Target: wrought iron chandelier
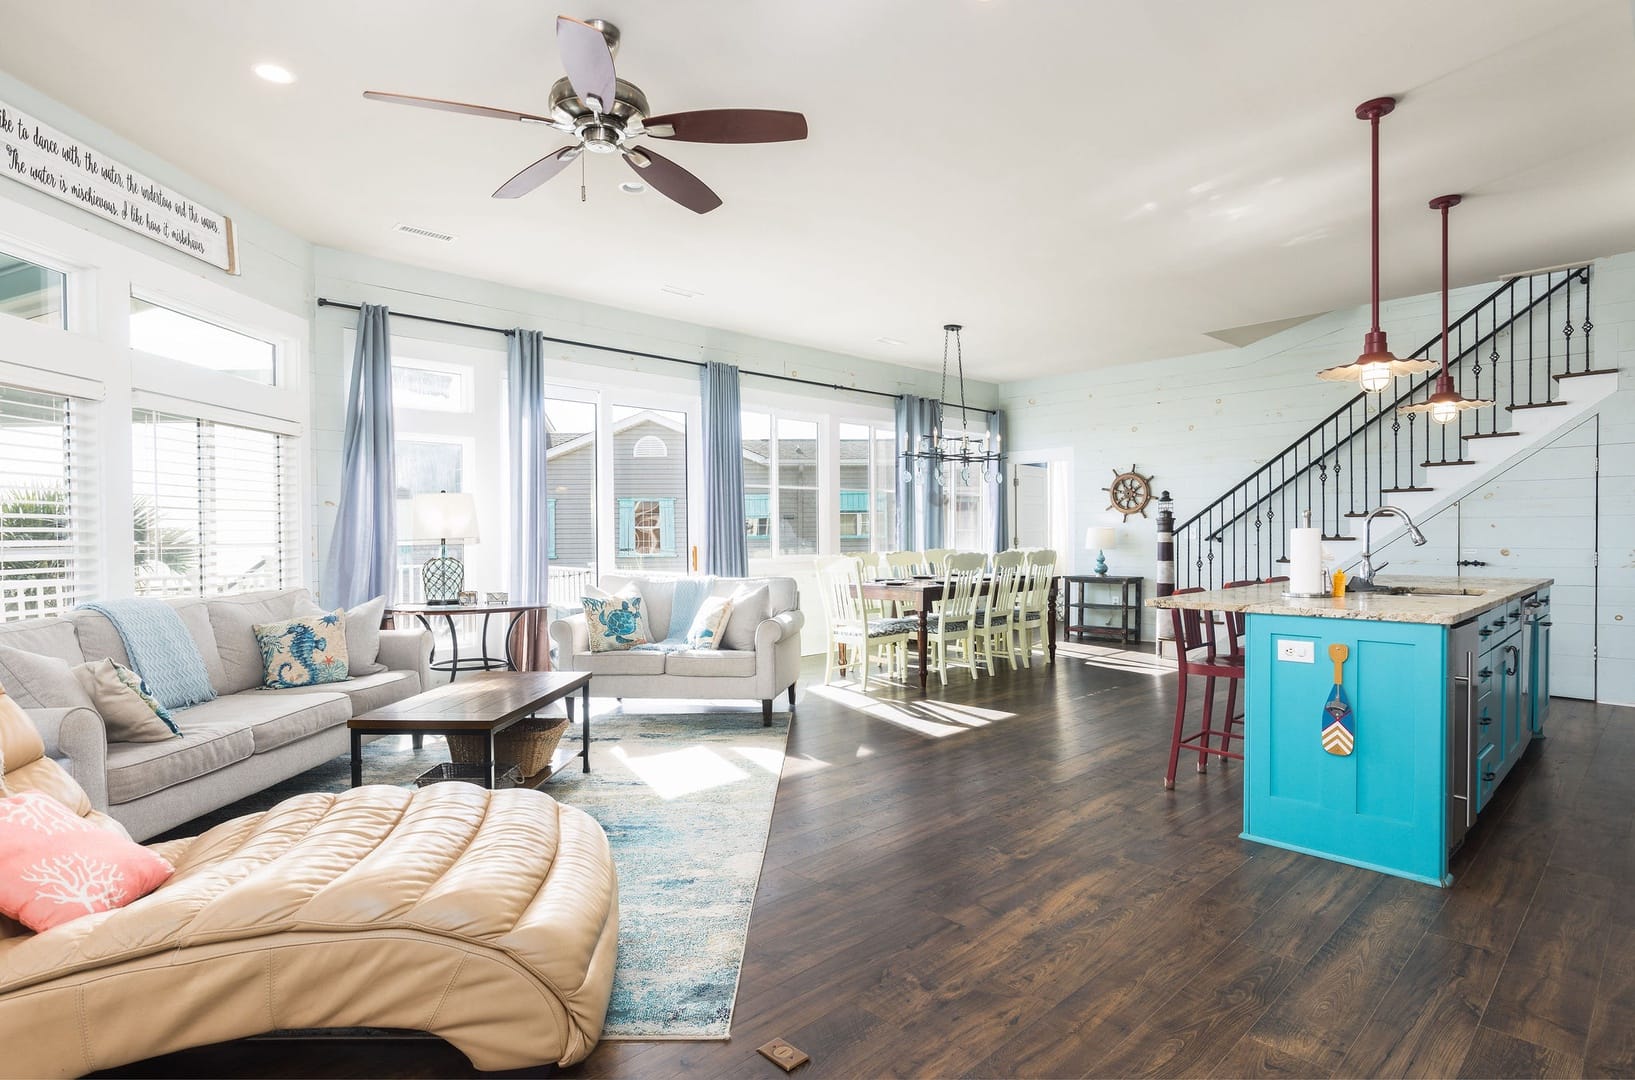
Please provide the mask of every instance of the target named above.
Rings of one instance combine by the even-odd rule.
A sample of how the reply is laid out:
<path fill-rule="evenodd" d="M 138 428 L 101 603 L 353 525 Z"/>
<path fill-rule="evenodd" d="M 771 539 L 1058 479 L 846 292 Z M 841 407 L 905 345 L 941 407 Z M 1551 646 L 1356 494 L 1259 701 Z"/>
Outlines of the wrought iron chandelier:
<path fill-rule="evenodd" d="M 1389 96 L 1366 101 L 1355 109 L 1356 118 L 1369 121 L 1371 132 L 1371 291 L 1372 325 L 1366 334 L 1363 352 L 1351 363 L 1322 370 L 1317 374 L 1320 379 L 1335 381 L 1357 381 L 1366 393 L 1382 392 L 1399 375 L 1421 374 L 1435 369 L 1435 363 L 1428 360 L 1397 358 L 1389 349 L 1386 334 L 1380 326 L 1379 244 L 1379 121 L 1394 110 L 1397 101 Z"/>
<path fill-rule="evenodd" d="M 901 453 L 902 475 L 905 482 L 923 482 L 927 475 L 935 475 L 939 483 L 946 482 L 950 468 L 957 469 L 961 482 L 970 484 L 974 466 L 986 481 L 991 483 L 1000 481 L 1001 451 L 996 441 L 991 448 L 985 438 L 972 439 L 969 432 L 963 368 L 961 324 L 945 324 L 939 407 L 946 396 L 950 344 L 954 353 L 958 380 L 961 432 L 957 439 L 946 437 L 941 422 L 928 433 L 922 433 L 917 446 L 910 446 L 906 434 Z"/>
<path fill-rule="evenodd" d="M 1426 412 L 1436 423 L 1446 425 L 1456 421 L 1460 412 L 1494 406 L 1494 401 L 1482 399 L 1465 399 L 1456 389 L 1449 367 L 1449 211 L 1463 200 L 1459 194 L 1438 196 L 1429 203 L 1431 209 L 1439 212 L 1441 218 L 1442 290 L 1441 369 L 1434 385 L 1434 390 L 1425 401 L 1401 406 L 1396 410 L 1400 413 Z"/>

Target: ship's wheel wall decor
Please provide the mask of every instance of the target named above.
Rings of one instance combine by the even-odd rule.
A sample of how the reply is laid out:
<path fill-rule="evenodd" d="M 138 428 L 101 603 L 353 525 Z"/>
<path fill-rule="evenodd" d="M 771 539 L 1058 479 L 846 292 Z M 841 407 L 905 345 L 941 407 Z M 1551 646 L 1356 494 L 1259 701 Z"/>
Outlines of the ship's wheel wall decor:
<path fill-rule="evenodd" d="M 1131 470 L 1124 472 L 1114 469 L 1114 478 L 1110 485 L 1102 490 L 1109 492 L 1110 502 L 1108 509 L 1122 514 L 1125 521 L 1134 513 L 1146 518 L 1146 511 L 1153 498 L 1152 477 L 1141 475 L 1133 464 Z"/>

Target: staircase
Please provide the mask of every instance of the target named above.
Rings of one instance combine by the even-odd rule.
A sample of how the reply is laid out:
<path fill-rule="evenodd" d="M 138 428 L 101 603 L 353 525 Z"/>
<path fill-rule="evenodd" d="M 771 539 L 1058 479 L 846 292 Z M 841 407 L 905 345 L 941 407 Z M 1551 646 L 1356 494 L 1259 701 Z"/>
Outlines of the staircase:
<path fill-rule="evenodd" d="M 1397 406 L 1427 400 L 1436 375 L 1401 380 L 1379 395 L 1359 393 L 1175 530 L 1176 587 L 1218 588 L 1228 583 L 1286 575 L 1287 529 L 1304 524 L 1306 512 L 1323 531 L 1332 566 L 1351 568 L 1363 552 L 1363 518 L 1381 504 L 1397 505 L 1420 523 L 1498 473 L 1507 462 L 1547 441 L 1616 390 L 1617 371 L 1596 369 L 1592 363 L 1591 268 L 1587 265 L 1510 279 L 1465 313 L 1449 329 L 1450 369 L 1462 396 L 1496 401 L 1496 407 L 1462 412 L 1456 422 L 1439 426 L 1422 413 L 1397 414 Z M 1382 516 L 1374 526 L 1376 548 L 1404 530 L 1400 519 Z M 1411 355 L 1440 360 L 1440 334 Z"/>

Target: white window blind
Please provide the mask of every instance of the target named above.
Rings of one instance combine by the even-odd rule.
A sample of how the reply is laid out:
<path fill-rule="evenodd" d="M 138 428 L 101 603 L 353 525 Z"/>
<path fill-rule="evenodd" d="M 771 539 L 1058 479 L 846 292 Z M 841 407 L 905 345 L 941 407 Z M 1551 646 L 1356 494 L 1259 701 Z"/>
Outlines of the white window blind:
<path fill-rule="evenodd" d="M 137 594 L 157 596 L 215 594 L 294 586 L 299 576 L 299 547 L 292 504 L 297 485 L 293 472 L 291 439 L 270 432 L 149 409 L 133 412 L 133 480 Z"/>
<path fill-rule="evenodd" d="M 92 460 L 88 408 L 69 397 L 0 386 L 0 620 L 38 617 L 62 612 L 95 595 L 96 554 L 91 516 L 95 502 L 90 485 L 92 470 L 84 466 Z"/>

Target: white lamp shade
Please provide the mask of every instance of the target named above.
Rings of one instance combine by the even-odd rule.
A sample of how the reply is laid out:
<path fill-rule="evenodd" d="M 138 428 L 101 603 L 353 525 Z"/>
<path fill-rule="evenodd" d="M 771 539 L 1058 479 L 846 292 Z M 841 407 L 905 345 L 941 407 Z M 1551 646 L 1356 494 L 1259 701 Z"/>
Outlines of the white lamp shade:
<path fill-rule="evenodd" d="M 1114 527 L 1092 527 L 1087 530 L 1085 540 L 1085 549 L 1101 551 L 1112 547 L 1116 544 L 1117 531 Z"/>
<path fill-rule="evenodd" d="M 474 497 L 468 493 L 442 493 L 414 495 L 412 502 L 411 540 L 451 540 L 475 543 L 479 541 L 477 510 Z"/>

